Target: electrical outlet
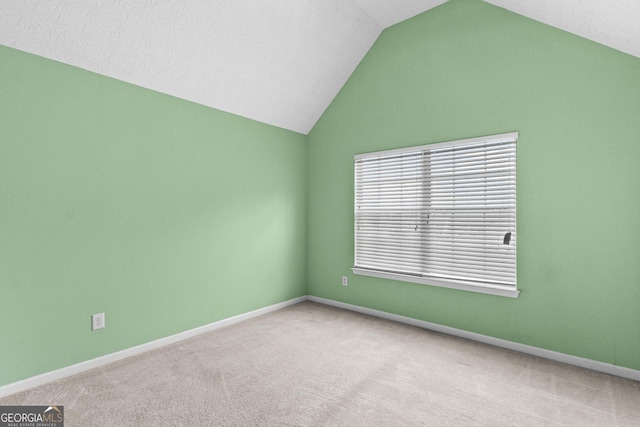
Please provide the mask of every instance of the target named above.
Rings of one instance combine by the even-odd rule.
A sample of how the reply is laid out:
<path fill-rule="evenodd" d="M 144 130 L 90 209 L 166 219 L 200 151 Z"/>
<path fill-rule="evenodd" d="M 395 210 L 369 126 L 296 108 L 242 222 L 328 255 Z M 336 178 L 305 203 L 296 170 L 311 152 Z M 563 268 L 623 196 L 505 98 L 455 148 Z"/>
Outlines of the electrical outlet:
<path fill-rule="evenodd" d="M 343 286 L 347 286 L 348 284 L 348 277 L 346 276 L 342 276 L 342 284 Z"/>
<path fill-rule="evenodd" d="M 105 328 L 105 314 L 103 313 L 100 313 L 92 315 L 92 330 L 96 330 L 98 329 Z"/>

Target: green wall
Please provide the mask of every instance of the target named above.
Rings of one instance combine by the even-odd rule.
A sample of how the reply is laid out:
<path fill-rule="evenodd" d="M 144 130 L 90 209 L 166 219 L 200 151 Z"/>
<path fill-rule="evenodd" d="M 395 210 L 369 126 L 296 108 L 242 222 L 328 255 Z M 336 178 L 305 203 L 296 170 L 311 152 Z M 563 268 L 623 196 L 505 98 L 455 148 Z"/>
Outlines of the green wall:
<path fill-rule="evenodd" d="M 385 30 L 308 137 L 309 192 L 307 281 L 309 294 L 416 318 L 495 337 L 640 370 L 640 59 L 475 0 L 452 0 L 446 4 Z M 353 263 L 353 154 L 500 133 L 518 131 L 518 285 L 521 297 L 515 299 L 353 275 L 350 270 Z M 340 286 L 340 276 L 349 275 L 349 287 Z"/>
<path fill-rule="evenodd" d="M 89 72 L 0 46 L 0 385 L 23 379 L 306 294 L 305 279 L 306 206 L 305 137 L 300 135 L 130 85 Z M 90 315 L 105 311 L 107 329 L 90 331 Z"/>

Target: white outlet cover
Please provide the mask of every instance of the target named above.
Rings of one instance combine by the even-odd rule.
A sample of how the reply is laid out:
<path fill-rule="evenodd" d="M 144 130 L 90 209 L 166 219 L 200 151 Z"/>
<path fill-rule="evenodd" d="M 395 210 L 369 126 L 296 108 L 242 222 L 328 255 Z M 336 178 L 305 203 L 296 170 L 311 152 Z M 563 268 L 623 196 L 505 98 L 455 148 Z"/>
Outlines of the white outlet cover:
<path fill-rule="evenodd" d="M 103 313 L 100 313 L 92 315 L 92 330 L 96 330 L 98 329 L 105 328 L 105 314 Z"/>

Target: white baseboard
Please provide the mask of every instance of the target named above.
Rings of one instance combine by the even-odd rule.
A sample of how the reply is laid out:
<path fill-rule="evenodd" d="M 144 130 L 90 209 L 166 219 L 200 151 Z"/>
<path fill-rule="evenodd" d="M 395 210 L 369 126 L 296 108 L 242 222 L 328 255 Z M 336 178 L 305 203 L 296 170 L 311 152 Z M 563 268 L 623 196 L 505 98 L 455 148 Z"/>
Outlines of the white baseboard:
<path fill-rule="evenodd" d="M 0 387 L 0 398 L 26 390 L 40 385 L 102 366 L 125 358 L 139 354 L 195 336 L 281 309 L 307 300 L 356 312 L 406 324 L 499 347 L 572 365 L 640 382 L 640 371 L 632 369 L 526 345 L 420 320 L 359 306 L 314 296 L 303 296 L 228 318 L 203 326 L 113 353 L 29 378 Z"/>
<path fill-rule="evenodd" d="M 495 346 L 579 367 L 637 381 L 640 381 L 640 371 L 628 368 L 557 352 L 488 336 L 420 320 L 359 306 L 313 296 L 308 296 L 308 300 L 323 304 L 377 317 L 414 326 Z"/>
<path fill-rule="evenodd" d="M 120 351 L 102 356 L 53 371 L 45 373 L 0 387 L 0 398 L 13 394 L 50 382 L 95 368 L 132 356 L 187 339 L 194 336 L 221 328 L 293 305 L 307 300 L 307 296 L 303 296 L 228 318 L 206 325 Z"/>

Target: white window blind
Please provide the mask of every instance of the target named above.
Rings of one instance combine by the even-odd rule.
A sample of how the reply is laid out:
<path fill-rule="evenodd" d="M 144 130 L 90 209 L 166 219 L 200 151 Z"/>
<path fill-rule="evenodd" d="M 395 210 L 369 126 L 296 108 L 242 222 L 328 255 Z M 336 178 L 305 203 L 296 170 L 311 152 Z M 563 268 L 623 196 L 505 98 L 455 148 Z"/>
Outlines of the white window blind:
<path fill-rule="evenodd" d="M 355 264 L 353 272 L 470 290 L 491 289 L 498 294 L 517 296 L 516 285 L 516 149 L 517 133 L 505 134 L 359 155 L 355 155 Z"/>

